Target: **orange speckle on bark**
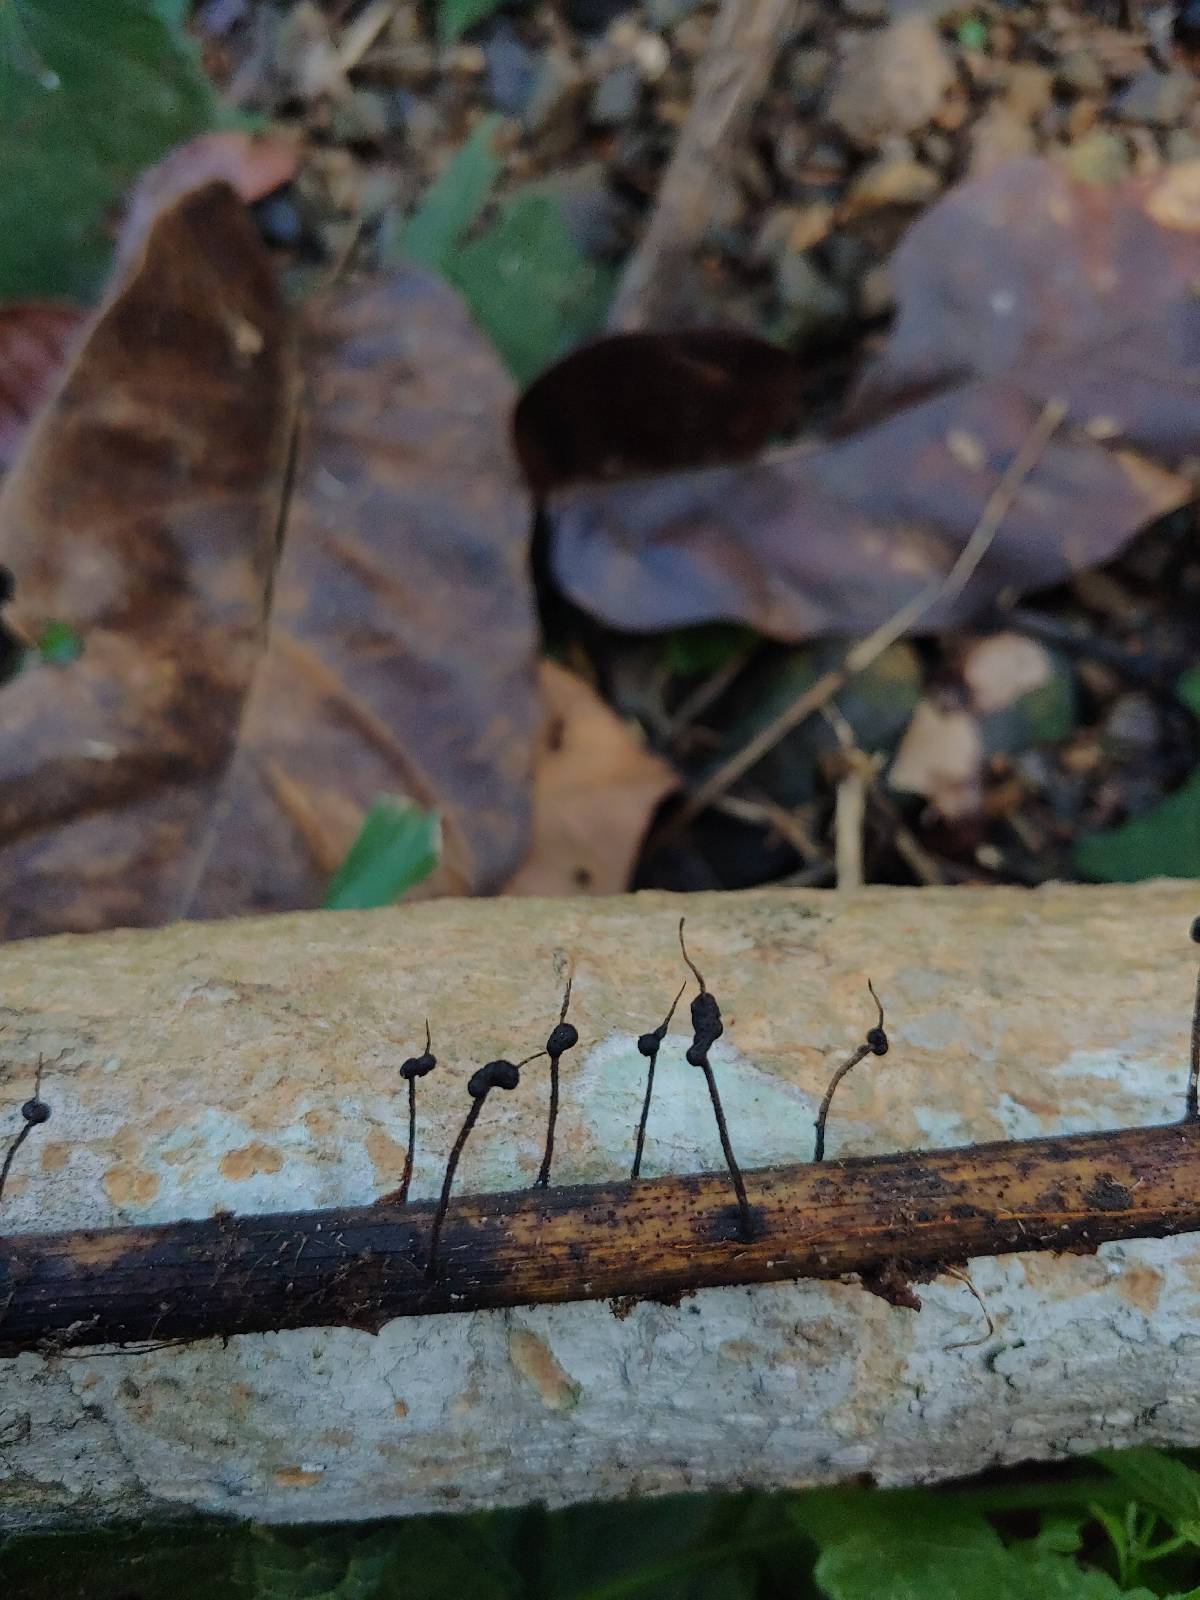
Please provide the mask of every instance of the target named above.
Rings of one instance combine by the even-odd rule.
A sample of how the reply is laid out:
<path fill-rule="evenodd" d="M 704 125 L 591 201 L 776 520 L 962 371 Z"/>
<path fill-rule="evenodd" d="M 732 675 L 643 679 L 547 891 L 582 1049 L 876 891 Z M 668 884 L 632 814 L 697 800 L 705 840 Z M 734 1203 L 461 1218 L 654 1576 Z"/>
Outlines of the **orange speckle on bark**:
<path fill-rule="evenodd" d="M 310 1487 L 320 1482 L 323 1476 L 323 1468 L 307 1469 L 294 1464 L 277 1469 L 274 1473 L 274 1480 L 280 1487 Z"/>
<path fill-rule="evenodd" d="M 110 1169 L 104 1176 L 103 1185 L 106 1193 L 111 1201 L 118 1206 L 147 1204 L 157 1196 L 160 1186 L 158 1177 L 154 1174 L 135 1167 L 120 1165 Z"/>
<path fill-rule="evenodd" d="M 226 1154 L 219 1163 L 219 1170 L 224 1177 L 232 1181 L 243 1181 L 258 1173 L 274 1174 L 280 1170 L 283 1164 L 282 1156 L 278 1150 L 258 1142 L 253 1143 Z"/>

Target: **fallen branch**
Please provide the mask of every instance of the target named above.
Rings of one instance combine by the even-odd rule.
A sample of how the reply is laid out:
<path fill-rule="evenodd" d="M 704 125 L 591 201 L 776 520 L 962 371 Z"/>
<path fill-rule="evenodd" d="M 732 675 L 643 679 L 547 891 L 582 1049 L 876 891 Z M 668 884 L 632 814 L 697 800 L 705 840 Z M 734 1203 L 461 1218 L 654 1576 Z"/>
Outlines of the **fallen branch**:
<path fill-rule="evenodd" d="M 754 1220 L 753 1238 L 743 1240 L 725 1174 L 696 1174 L 631 1182 L 466 1197 L 450 1206 L 443 1229 L 436 1282 L 426 1278 L 433 1205 L 383 1205 L 0 1239 L 0 1355 L 160 1340 L 199 1339 L 292 1328 L 347 1326 L 375 1332 L 394 1318 L 606 1299 L 627 1305 L 642 1296 L 671 1303 L 702 1288 L 856 1275 L 898 1304 L 920 1308 L 908 1282 L 925 1281 L 965 1260 L 1014 1251 L 1095 1250 L 1102 1242 L 1200 1232 L 1200 1122 L 759 1170 L 745 1174 Z"/>

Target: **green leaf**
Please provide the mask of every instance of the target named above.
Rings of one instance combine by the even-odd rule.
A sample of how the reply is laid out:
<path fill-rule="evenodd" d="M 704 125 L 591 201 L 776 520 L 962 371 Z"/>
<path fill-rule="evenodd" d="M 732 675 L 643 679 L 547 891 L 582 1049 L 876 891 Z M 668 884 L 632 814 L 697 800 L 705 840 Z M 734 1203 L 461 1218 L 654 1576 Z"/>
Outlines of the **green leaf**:
<path fill-rule="evenodd" d="M 498 9 L 504 0 L 439 0 L 437 14 L 439 40 L 444 44 L 456 42 L 465 32 Z"/>
<path fill-rule="evenodd" d="M 695 676 L 715 672 L 740 653 L 747 651 L 759 637 L 754 629 L 738 624 L 713 623 L 674 630 L 667 636 L 663 653 L 663 665 L 676 676 Z"/>
<path fill-rule="evenodd" d="M 362 1534 L 347 1531 L 293 1534 L 259 1529 L 249 1553 L 248 1570 L 256 1600 L 385 1600 L 396 1590 L 385 1582 L 389 1567 L 396 1561 L 401 1542 L 393 1530 Z"/>
<path fill-rule="evenodd" d="M 326 909 L 363 909 L 391 905 L 401 894 L 428 876 L 439 860 L 441 848 L 440 820 L 436 812 L 425 812 L 406 799 L 384 796 L 373 805 L 345 859 L 331 881 L 324 904 Z"/>
<path fill-rule="evenodd" d="M 1200 1545 L 1200 1474 L 1162 1452 L 1147 1447 L 1121 1451 L 1100 1451 L 1093 1458 L 1116 1476 L 1132 1498 L 1156 1511 L 1178 1533 L 1194 1544 Z"/>
<path fill-rule="evenodd" d="M 82 641 L 79 635 L 69 624 L 62 622 L 49 622 L 43 628 L 37 640 L 37 649 L 43 663 L 50 665 L 66 665 L 78 659 L 82 652 Z"/>
<path fill-rule="evenodd" d="M 1074 851 L 1074 863 L 1083 877 L 1106 882 L 1133 882 L 1157 876 L 1200 878 L 1200 768 L 1173 793 L 1151 809 L 1113 829 L 1080 839 Z M 1178 698 L 1193 711 L 1200 712 L 1200 668 L 1193 668 L 1180 679 L 1175 687 Z"/>
<path fill-rule="evenodd" d="M 397 254 L 445 275 L 452 262 L 460 240 L 480 215 L 502 167 L 494 151 L 494 139 L 502 118 L 491 114 L 481 119 L 438 178 L 429 186 L 394 246 L 387 247 L 387 255 Z"/>
<path fill-rule="evenodd" d="M 216 99 L 201 70 L 197 52 L 152 0 L 0 0 L 0 218 L 0 299 L 32 294 L 58 294 L 86 299 L 97 289 L 111 255 L 105 220 L 132 177 L 176 143 L 215 125 Z"/>
<path fill-rule="evenodd" d="M 447 276 L 465 297 L 476 319 L 500 352 L 518 382 L 524 385 L 575 344 L 599 328 L 616 282 L 612 271 L 591 262 L 577 249 L 554 202 L 543 195 L 525 194 L 506 202 L 493 229 L 462 248 L 448 265 Z"/>

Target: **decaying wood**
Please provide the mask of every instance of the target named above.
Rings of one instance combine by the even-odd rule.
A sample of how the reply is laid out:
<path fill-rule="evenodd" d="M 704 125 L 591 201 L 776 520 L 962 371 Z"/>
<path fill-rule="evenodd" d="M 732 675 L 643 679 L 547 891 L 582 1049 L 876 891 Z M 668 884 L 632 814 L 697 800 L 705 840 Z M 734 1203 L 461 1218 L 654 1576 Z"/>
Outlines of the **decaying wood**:
<path fill-rule="evenodd" d="M 394 1318 L 606 1299 L 627 1305 L 641 1296 L 669 1303 L 703 1288 L 856 1275 L 894 1303 L 920 1309 L 909 1280 L 925 1281 L 963 1259 L 1012 1251 L 1093 1250 L 1105 1242 L 1200 1231 L 1200 1121 L 1177 1125 L 758 1170 L 746 1175 L 753 1205 L 754 1237 L 744 1240 L 725 1174 L 704 1174 L 463 1198 L 448 1213 L 435 1282 L 425 1276 L 433 1205 L 361 1207 L 0 1239 L 0 1354 L 346 1325 L 375 1332 Z"/>
<path fill-rule="evenodd" d="M 797 0 L 723 0 L 696 75 L 692 104 L 671 161 L 664 176 L 649 225 L 626 267 L 608 320 L 614 329 L 634 330 L 689 322 L 690 302 L 687 286 L 697 266 L 694 258 L 714 215 L 714 205 L 728 177 L 754 107 L 759 103 L 777 57 L 786 42 L 797 10 Z"/>
<path fill-rule="evenodd" d="M 869 1475 L 889 1483 L 1124 1443 L 1200 1443 L 1200 1219 L 1196 1125 L 1177 1120 L 1186 1091 L 1197 948 L 1188 939 L 1196 887 L 634 896 L 608 902 L 441 902 L 388 912 L 183 926 L 0 948 L 0 1129 L 15 1130 L 44 1057 L 41 1096 L 53 1113 L 21 1145 L 0 1204 L 0 1517 L 8 1525 L 179 1513 L 186 1510 L 301 1520 Z M 484 1061 L 542 1049 L 562 1006 L 564 963 L 575 959 L 570 1015 L 580 1042 L 563 1059 L 554 1176 L 565 1189 L 532 1190 L 544 1149 L 549 1069 L 544 1058 L 523 1070 L 519 1088 L 490 1096 L 463 1157 L 434 1286 L 425 1277 L 431 1206 L 467 1106 L 466 1077 Z M 676 928 L 682 910 L 690 953 L 720 998 L 726 1033 L 711 1048 L 733 1147 L 750 1191 L 754 1230 L 742 1237 L 703 1076 L 684 1061 L 694 981 L 682 966 Z M 871 978 L 885 1006 L 890 1051 L 866 1058 L 845 1078 L 832 1102 L 825 1162 L 810 1166 L 814 1117 L 837 1066 L 876 1020 L 865 981 Z M 410 1208 L 375 1203 L 395 1191 L 404 1171 L 409 1116 L 401 1063 L 420 1051 L 428 1015 L 439 1061 L 421 1085 Z M 690 982 L 657 1057 L 642 1179 L 628 1184 L 647 1077 L 637 1042 Z M 955 1265 L 967 1262 L 979 1309 Z"/>

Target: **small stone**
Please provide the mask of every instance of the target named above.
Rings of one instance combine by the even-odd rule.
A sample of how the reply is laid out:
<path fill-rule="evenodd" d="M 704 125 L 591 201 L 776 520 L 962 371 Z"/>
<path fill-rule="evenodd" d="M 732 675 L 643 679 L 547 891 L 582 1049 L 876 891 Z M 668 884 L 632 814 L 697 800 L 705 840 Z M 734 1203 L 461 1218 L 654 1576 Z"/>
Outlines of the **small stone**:
<path fill-rule="evenodd" d="M 1082 47 L 1070 52 L 1059 61 L 1057 74 L 1059 86 L 1068 93 L 1090 96 L 1102 96 L 1107 92 L 1108 78 L 1100 58 L 1090 49 Z"/>
<path fill-rule="evenodd" d="M 849 198 L 856 210 L 890 205 L 916 206 L 929 202 L 942 186 L 938 174 L 911 156 L 896 155 L 882 157 L 864 168 L 856 177 L 851 187 Z"/>
<path fill-rule="evenodd" d="M 969 170 L 973 176 L 982 176 L 1008 161 L 1033 154 L 1037 145 L 1028 122 L 1004 101 L 995 101 L 971 129 Z"/>
<path fill-rule="evenodd" d="M 791 338 L 801 338 L 817 329 L 844 321 L 849 314 L 850 306 L 847 294 L 826 277 L 807 254 L 786 254 L 777 262 L 775 272 L 775 289 L 784 310 L 783 322 Z"/>
<path fill-rule="evenodd" d="M 847 50 L 840 61 L 827 110 L 828 119 L 861 149 L 873 150 L 887 135 L 902 135 L 927 126 L 956 77 L 953 59 L 934 27 L 921 15 L 904 16 L 878 32 L 863 36 L 857 46 Z"/>
<path fill-rule="evenodd" d="M 537 56 L 523 41 L 511 24 L 503 17 L 493 27 L 484 45 L 486 83 L 489 97 L 494 108 L 507 116 L 518 116 L 523 113 L 532 90 L 538 65 Z"/>
<path fill-rule="evenodd" d="M 1049 69 L 1033 63 L 1021 62 L 1010 65 L 1006 72 L 1006 101 L 1016 114 L 1032 122 L 1051 106 L 1054 95 L 1054 74 Z"/>
<path fill-rule="evenodd" d="M 670 31 L 697 9 L 701 0 L 646 0 L 646 15 L 652 26 L 662 32 Z"/>
<path fill-rule="evenodd" d="M 1161 732 L 1159 713 L 1151 697 L 1142 692 L 1129 692 L 1120 696 L 1110 708 L 1103 722 L 1102 733 L 1104 743 L 1115 753 L 1128 756 L 1151 753 L 1159 746 Z"/>
<path fill-rule="evenodd" d="M 784 253 L 800 253 L 821 242 L 830 233 L 835 215 L 833 206 L 825 201 L 806 206 L 780 207 L 769 212 L 755 240 L 751 254 L 756 261 L 769 262 L 776 260 Z"/>
<path fill-rule="evenodd" d="M 865 320 L 873 320 L 890 314 L 895 310 L 896 296 L 893 275 L 885 262 L 868 269 L 861 279 L 858 294 L 858 308 L 860 316 Z"/>
<path fill-rule="evenodd" d="M 833 51 L 813 49 L 796 51 L 787 70 L 787 79 L 795 99 L 795 109 L 802 115 L 814 109 L 834 63 Z"/>
<path fill-rule="evenodd" d="M 1118 118 L 1128 122 L 1166 128 L 1182 123 L 1197 102 L 1197 83 L 1188 73 L 1177 70 L 1164 73 L 1148 67 L 1137 75 L 1115 102 L 1114 111 Z"/>
<path fill-rule="evenodd" d="M 665 74 L 670 64 L 671 52 L 665 40 L 660 36 L 640 29 L 629 51 L 641 78 L 647 83 L 657 83 Z"/>
<path fill-rule="evenodd" d="M 339 100 L 333 110 L 330 132 L 335 142 L 341 144 L 378 144 L 386 137 L 390 126 L 389 101 L 386 95 L 373 90 L 357 89 L 351 94 Z"/>
<path fill-rule="evenodd" d="M 1187 129 L 1174 129 L 1167 135 L 1166 146 L 1167 160 L 1172 163 L 1180 163 L 1200 159 L 1200 135 Z"/>
<path fill-rule="evenodd" d="M 1058 158 L 1072 176 L 1084 182 L 1099 185 L 1107 185 L 1118 181 L 1129 173 L 1131 162 L 1126 141 L 1119 135 L 1107 130 L 1097 129 L 1058 152 Z"/>
<path fill-rule="evenodd" d="M 573 117 L 576 104 L 586 87 L 584 75 L 564 50 L 552 48 L 545 52 L 531 87 L 524 111 L 523 120 L 526 131 L 530 133 L 544 133 Z"/>
<path fill-rule="evenodd" d="M 588 121 L 599 127 L 617 126 L 632 120 L 640 103 L 641 79 L 635 64 L 627 61 L 606 73 L 592 94 L 588 112 Z"/>
<path fill-rule="evenodd" d="M 850 20 L 859 24 L 868 24 L 881 21 L 888 15 L 889 0 L 841 0 L 840 10 Z"/>

